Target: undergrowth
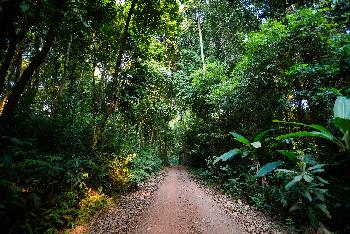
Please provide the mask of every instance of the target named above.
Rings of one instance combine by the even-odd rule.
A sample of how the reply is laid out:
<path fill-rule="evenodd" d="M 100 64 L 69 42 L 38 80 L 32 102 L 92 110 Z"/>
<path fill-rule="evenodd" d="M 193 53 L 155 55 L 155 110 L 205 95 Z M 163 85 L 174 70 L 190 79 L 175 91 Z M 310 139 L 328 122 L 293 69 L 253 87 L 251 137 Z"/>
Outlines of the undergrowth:
<path fill-rule="evenodd" d="M 157 151 L 153 145 L 134 150 L 134 153 L 124 153 L 133 149 L 124 149 L 118 153 L 96 152 L 92 154 L 83 155 L 49 152 L 45 153 L 36 149 L 30 140 L 22 140 L 15 138 L 2 139 L 2 146 L 0 167 L 2 172 L 0 176 L 0 218 L 3 222 L 2 230 L 9 233 L 56 233 L 60 230 L 85 223 L 96 211 L 106 208 L 116 200 L 120 194 L 128 192 L 142 182 L 157 173 L 162 168 L 162 162 L 157 155 Z"/>

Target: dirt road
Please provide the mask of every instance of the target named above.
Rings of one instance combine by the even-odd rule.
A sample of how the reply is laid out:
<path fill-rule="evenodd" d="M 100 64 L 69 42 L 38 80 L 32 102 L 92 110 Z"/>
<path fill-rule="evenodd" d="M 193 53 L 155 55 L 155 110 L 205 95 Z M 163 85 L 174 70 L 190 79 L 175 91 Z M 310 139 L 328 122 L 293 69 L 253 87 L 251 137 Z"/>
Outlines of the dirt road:
<path fill-rule="evenodd" d="M 215 201 L 198 186 L 190 177 L 187 171 L 181 167 L 173 167 L 168 170 L 168 174 L 164 181 L 154 195 L 154 201 L 150 206 L 147 211 L 145 211 L 136 225 L 136 229 L 131 233 L 138 234 L 142 233 L 153 234 L 167 233 L 176 234 L 194 233 L 213 234 L 217 233 L 223 234 L 244 233 L 240 226 L 220 208 L 219 204 Z"/>
<path fill-rule="evenodd" d="M 119 202 L 108 209 L 101 212 L 93 218 L 87 227 L 76 227 L 71 233 L 77 234 L 83 233 L 104 234 L 108 233 L 149 234 L 176 234 L 199 233 L 203 234 L 248 233 L 294 233 L 289 231 L 269 216 L 251 207 L 241 200 L 234 200 L 212 189 L 200 184 L 193 179 L 184 167 L 178 167 L 165 168 L 157 177 L 142 184 L 138 190 L 122 197 Z"/>

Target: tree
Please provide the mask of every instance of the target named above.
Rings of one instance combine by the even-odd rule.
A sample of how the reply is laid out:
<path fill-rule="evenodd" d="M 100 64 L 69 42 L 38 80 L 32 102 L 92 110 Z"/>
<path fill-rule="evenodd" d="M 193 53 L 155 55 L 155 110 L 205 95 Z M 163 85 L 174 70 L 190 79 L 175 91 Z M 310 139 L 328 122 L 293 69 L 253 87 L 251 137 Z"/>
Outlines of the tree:
<path fill-rule="evenodd" d="M 65 7 L 66 1 L 58 1 L 53 7 L 53 8 L 49 13 L 49 17 L 48 28 L 45 37 L 45 42 L 43 43 L 42 48 L 37 48 L 33 57 L 30 63 L 16 82 L 9 96 L 2 112 L 0 121 L 2 125 L 10 120 L 24 90 L 31 80 L 34 73 L 37 69 L 44 61 L 54 41 L 55 37 L 56 29 L 59 24 L 64 12 L 60 11 Z M 1 66 L 0 87 L 1 92 L 3 90 L 3 86 L 7 73 L 7 71 L 15 53 L 15 49 L 18 44 L 25 36 L 28 29 L 29 25 L 27 26 L 25 20 L 24 28 L 21 32 L 18 37 L 10 40 L 9 46 L 7 50 L 7 54 Z M 14 25 L 14 22 L 9 23 Z M 30 7 L 25 5 L 24 7 Z"/>

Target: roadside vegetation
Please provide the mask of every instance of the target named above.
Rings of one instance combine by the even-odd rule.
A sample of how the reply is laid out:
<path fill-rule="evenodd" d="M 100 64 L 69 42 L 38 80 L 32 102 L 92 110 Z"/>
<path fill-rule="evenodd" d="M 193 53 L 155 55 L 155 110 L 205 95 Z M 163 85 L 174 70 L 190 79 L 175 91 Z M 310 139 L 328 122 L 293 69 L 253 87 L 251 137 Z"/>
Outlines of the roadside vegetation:
<path fill-rule="evenodd" d="M 350 207 L 349 141 L 350 121 L 350 3 L 345 0 L 318 0 L 312 1 L 208 0 L 133 0 L 121 1 L 99 0 L 16 0 L 0 2 L 0 215 L 2 231 L 13 233 L 54 233 L 87 221 L 94 212 L 108 206 L 122 194 L 137 188 L 138 184 L 153 176 L 165 165 L 179 163 L 195 167 L 199 174 L 236 198 L 243 199 L 260 209 L 281 217 L 302 232 L 328 232 L 349 233 Z"/>

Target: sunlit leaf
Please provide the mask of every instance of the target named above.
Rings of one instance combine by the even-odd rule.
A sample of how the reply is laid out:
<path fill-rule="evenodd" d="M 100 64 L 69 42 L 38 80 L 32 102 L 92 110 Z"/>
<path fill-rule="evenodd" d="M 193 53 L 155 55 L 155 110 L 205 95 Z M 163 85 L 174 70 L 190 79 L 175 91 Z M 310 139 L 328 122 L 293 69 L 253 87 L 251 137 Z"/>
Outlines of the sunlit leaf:
<path fill-rule="evenodd" d="M 256 142 L 251 143 L 252 146 L 257 149 L 258 148 L 260 148 L 262 146 L 261 142 L 258 141 Z"/>
<path fill-rule="evenodd" d="M 321 132 L 314 131 L 310 132 L 306 131 L 302 131 L 298 132 L 295 132 L 282 135 L 278 136 L 277 139 L 295 138 L 296 137 L 321 137 L 331 141 L 334 141 L 334 137 L 331 135 Z"/>
<path fill-rule="evenodd" d="M 334 113 L 334 117 L 337 118 L 346 119 L 350 120 L 350 98 L 344 97 L 345 96 L 340 96 L 336 99 L 333 110 Z"/>
<path fill-rule="evenodd" d="M 335 125 L 345 134 L 350 131 L 350 98 L 344 97 L 345 96 L 340 96 L 336 99 L 333 110 L 334 114 L 335 121 Z"/>
<path fill-rule="evenodd" d="M 250 141 L 248 140 L 244 137 L 239 134 L 238 134 L 234 132 L 228 132 L 235 137 L 235 140 L 240 141 L 238 142 L 244 143 L 244 144 L 249 146 L 250 145 Z"/>

